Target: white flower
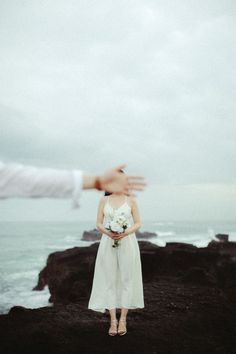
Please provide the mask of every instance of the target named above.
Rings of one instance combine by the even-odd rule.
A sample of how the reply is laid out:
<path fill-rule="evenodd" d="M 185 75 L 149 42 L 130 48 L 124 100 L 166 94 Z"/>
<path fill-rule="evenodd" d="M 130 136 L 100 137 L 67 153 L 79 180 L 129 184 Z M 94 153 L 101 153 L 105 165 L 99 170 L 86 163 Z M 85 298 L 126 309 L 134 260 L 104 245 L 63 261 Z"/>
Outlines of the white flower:
<path fill-rule="evenodd" d="M 117 222 L 124 223 L 126 219 L 125 216 L 121 215 L 119 215 L 117 219 L 119 221 Z"/>
<path fill-rule="evenodd" d="M 117 221 L 113 220 L 110 222 L 110 224 L 111 230 L 115 232 L 123 232 L 123 228 Z"/>

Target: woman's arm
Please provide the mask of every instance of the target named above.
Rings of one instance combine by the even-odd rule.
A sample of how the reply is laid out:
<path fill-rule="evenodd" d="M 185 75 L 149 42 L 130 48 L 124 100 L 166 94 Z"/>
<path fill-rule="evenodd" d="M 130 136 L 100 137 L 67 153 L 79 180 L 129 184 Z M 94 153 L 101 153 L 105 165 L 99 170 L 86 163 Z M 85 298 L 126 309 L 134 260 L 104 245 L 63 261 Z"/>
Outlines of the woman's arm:
<path fill-rule="evenodd" d="M 133 194 L 131 190 L 142 190 L 146 183 L 143 182 L 144 178 L 140 176 L 128 176 L 119 170 L 125 166 L 124 164 L 108 170 L 101 176 L 97 175 L 95 176 L 87 175 L 85 171 L 75 169 L 73 170 L 46 168 L 19 164 L 17 163 L 4 163 L 0 161 L 0 198 L 19 197 L 28 197 L 37 198 L 41 197 L 60 198 L 64 198 L 73 197 L 74 207 L 79 207 L 79 200 L 83 189 L 93 189 L 93 188 L 110 192 L 121 192 Z"/>
<path fill-rule="evenodd" d="M 136 201 L 134 197 L 132 197 L 131 200 L 131 210 L 133 217 L 134 223 L 131 227 L 127 228 L 124 232 L 124 236 L 125 234 L 126 236 L 136 231 L 141 227 L 141 223 L 140 218 L 138 206 Z"/>
<path fill-rule="evenodd" d="M 98 206 L 97 217 L 96 226 L 98 230 L 104 234 L 105 234 L 110 237 L 114 236 L 113 235 L 113 233 L 105 228 L 103 224 L 104 215 L 103 211 L 105 202 L 106 200 L 104 196 L 100 201 Z"/>

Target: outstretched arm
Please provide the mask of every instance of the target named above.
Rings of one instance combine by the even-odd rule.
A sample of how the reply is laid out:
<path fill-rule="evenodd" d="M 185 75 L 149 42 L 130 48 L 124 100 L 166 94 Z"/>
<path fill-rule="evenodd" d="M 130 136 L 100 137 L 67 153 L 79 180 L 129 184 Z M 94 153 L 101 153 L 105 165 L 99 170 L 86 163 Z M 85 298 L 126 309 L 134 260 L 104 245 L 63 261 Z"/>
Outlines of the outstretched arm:
<path fill-rule="evenodd" d="M 130 190 L 142 190 L 145 184 L 143 181 L 143 177 L 135 176 L 127 176 L 118 170 L 125 166 L 124 164 L 108 170 L 101 176 L 95 175 L 97 176 L 86 175 L 84 171 L 80 170 L 67 170 L 48 168 L 41 168 L 33 166 L 29 166 L 13 163 L 7 164 L 0 162 L 0 198 L 19 197 L 31 197 L 36 198 L 40 197 L 63 198 L 73 197 L 74 207 L 79 207 L 79 200 L 82 189 L 89 189 L 93 188 L 110 192 L 126 192 Z"/>

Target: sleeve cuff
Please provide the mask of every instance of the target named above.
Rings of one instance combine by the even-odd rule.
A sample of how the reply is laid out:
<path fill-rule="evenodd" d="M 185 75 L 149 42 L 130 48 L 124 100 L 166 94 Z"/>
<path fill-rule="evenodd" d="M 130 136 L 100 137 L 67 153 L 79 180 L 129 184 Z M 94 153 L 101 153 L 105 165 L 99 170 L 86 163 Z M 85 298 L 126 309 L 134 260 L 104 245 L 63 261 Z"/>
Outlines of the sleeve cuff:
<path fill-rule="evenodd" d="M 73 170 L 72 172 L 73 176 L 74 190 L 73 188 L 72 199 L 72 207 L 75 208 L 80 208 L 80 203 L 79 201 L 81 197 L 83 186 L 83 171 L 79 170 Z"/>

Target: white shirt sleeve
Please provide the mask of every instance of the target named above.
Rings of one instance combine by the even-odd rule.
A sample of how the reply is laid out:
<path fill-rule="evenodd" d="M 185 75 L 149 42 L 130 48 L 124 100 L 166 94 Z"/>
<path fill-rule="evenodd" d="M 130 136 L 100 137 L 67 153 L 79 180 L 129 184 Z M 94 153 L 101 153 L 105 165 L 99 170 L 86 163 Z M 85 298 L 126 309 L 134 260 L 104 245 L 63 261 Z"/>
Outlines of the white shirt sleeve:
<path fill-rule="evenodd" d="M 82 170 L 67 170 L 48 168 L 41 168 L 33 166 L 29 166 L 13 163 L 6 163 L 0 162 L 0 198 L 19 197 L 28 197 L 37 198 L 41 197 L 56 198 L 72 198 L 74 208 L 80 208 L 79 200 L 82 192 L 83 172 Z"/>

